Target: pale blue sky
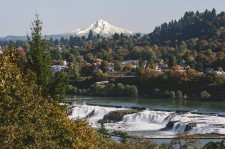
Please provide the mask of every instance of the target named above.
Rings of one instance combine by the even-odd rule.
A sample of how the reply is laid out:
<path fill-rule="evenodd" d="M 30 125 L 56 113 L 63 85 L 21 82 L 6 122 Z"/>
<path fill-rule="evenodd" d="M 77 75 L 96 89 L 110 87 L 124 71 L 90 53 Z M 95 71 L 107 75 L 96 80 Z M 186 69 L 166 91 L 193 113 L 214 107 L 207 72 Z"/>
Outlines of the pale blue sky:
<path fill-rule="evenodd" d="M 43 23 L 43 34 L 53 34 L 69 32 L 75 29 L 88 27 L 90 24 L 99 19 L 103 19 L 116 26 L 128 29 L 137 32 L 149 33 L 157 26 L 163 23 L 182 17 L 185 11 L 195 11 L 199 10 L 201 12 L 207 9 L 212 10 L 212 7 L 216 9 L 218 13 L 225 10 L 225 0 L 0 0 L 0 36 L 15 35 L 25 35 L 30 32 L 30 26 L 36 11 L 39 13 Z"/>

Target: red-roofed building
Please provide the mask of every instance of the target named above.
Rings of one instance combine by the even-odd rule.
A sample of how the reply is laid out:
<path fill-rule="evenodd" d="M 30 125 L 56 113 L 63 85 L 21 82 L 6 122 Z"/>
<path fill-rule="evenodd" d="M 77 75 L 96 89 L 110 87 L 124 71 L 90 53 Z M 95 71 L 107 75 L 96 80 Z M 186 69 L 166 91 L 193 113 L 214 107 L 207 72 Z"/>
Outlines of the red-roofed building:
<path fill-rule="evenodd" d="M 21 49 L 18 50 L 19 54 L 23 56 L 27 55 L 26 54 L 26 51 L 25 50 L 21 48 Z"/>

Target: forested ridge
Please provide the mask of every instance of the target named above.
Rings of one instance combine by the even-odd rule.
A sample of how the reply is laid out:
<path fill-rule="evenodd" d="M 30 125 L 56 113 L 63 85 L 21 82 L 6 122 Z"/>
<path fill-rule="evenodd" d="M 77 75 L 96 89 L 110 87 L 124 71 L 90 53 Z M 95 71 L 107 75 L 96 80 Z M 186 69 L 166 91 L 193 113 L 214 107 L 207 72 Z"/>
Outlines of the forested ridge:
<path fill-rule="evenodd" d="M 203 39 L 207 40 L 212 39 L 224 42 L 225 32 L 224 34 L 225 18 L 225 13 L 223 12 L 217 14 L 215 9 L 211 10 L 213 11 L 205 10 L 203 13 L 190 11 L 191 12 L 186 12 L 182 18 L 177 21 L 175 20 L 168 23 L 164 23 L 160 26 L 156 27 L 154 31 L 150 34 L 152 44 L 153 43 L 157 43 L 163 44 L 167 42 L 173 45 L 180 41 L 184 41 L 188 40 L 192 38 L 198 38 L 199 40 L 203 40 Z"/>

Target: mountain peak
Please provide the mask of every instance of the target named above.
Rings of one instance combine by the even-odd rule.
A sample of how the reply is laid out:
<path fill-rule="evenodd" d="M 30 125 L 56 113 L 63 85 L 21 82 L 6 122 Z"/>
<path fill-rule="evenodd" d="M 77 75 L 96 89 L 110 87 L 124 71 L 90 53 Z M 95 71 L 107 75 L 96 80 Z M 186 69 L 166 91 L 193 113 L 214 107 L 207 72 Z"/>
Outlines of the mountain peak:
<path fill-rule="evenodd" d="M 79 36 L 88 36 L 88 35 L 91 29 L 95 35 L 98 34 L 102 36 L 107 37 L 114 35 L 116 33 L 121 34 L 121 33 L 129 35 L 133 34 L 133 32 L 128 30 L 117 27 L 112 25 L 106 21 L 105 21 L 101 19 L 100 19 L 96 21 L 87 28 L 85 29 L 77 29 L 73 31 L 72 30 L 72 34 Z"/>
<path fill-rule="evenodd" d="M 106 23 L 104 22 L 108 23 L 108 22 L 101 19 L 100 19 L 95 22 L 100 23 Z"/>
<path fill-rule="evenodd" d="M 97 20 L 94 24 L 96 24 L 96 26 L 100 26 L 110 24 L 108 22 L 101 19 Z"/>

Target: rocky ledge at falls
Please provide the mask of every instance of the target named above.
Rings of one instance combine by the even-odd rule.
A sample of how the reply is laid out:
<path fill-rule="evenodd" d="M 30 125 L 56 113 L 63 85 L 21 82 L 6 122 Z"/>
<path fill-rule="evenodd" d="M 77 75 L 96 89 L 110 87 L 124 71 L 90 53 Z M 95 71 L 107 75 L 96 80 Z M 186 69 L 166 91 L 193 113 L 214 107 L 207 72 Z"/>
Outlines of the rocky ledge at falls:
<path fill-rule="evenodd" d="M 135 109 L 131 109 L 129 110 L 124 110 L 112 111 L 105 115 L 104 115 L 103 119 L 98 122 L 109 123 L 114 123 L 122 121 L 124 116 L 130 114 L 136 113 L 139 111 Z"/>
<path fill-rule="evenodd" d="M 182 123 L 181 123 L 178 121 L 169 121 L 166 125 L 166 127 L 160 130 L 165 131 L 167 131 L 175 129 L 175 130 L 179 128 L 180 127 L 182 127 Z M 195 123 L 190 123 L 183 125 L 184 127 L 184 132 L 188 132 L 193 128 L 197 126 L 197 124 Z"/>

